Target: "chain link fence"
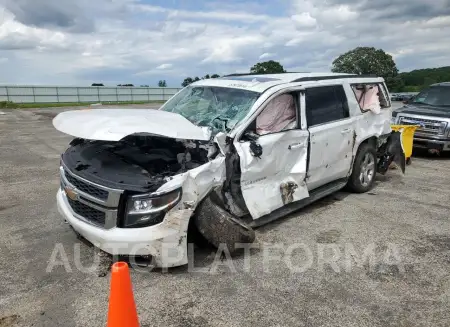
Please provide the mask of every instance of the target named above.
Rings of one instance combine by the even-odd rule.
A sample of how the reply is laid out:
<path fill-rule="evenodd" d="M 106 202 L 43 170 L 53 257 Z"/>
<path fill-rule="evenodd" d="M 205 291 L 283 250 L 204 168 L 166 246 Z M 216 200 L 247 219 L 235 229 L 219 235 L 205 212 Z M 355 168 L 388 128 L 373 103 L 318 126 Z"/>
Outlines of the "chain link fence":
<path fill-rule="evenodd" d="M 0 102 L 5 101 L 17 103 L 75 103 L 116 102 L 135 102 L 158 101 L 165 101 L 169 99 L 181 89 L 177 88 L 168 88 L 160 87 L 156 88 L 146 87 L 74 87 L 52 86 L 0 86 Z"/>

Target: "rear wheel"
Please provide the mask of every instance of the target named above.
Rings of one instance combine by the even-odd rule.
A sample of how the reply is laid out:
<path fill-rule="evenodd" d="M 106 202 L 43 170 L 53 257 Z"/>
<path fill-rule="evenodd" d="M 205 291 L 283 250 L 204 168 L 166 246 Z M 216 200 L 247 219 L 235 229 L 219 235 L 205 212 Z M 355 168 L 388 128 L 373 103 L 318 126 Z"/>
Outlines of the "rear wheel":
<path fill-rule="evenodd" d="M 361 145 L 358 151 L 354 162 L 352 174 L 349 180 L 347 185 L 350 190 L 356 193 L 363 193 L 369 191 L 373 187 L 375 179 L 376 173 L 376 158 L 377 158 L 375 149 L 369 144 L 366 143 Z"/>

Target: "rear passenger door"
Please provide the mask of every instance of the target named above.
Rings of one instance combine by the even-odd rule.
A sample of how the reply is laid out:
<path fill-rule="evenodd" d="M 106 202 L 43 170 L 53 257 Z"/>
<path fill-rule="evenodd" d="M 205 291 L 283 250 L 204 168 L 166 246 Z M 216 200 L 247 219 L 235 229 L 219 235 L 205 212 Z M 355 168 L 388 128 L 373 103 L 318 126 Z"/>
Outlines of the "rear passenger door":
<path fill-rule="evenodd" d="M 348 104 L 344 89 L 342 85 L 325 86 L 306 88 L 305 93 L 305 110 L 308 129 L 310 133 L 309 163 L 308 168 L 307 181 L 308 189 L 311 190 L 335 180 L 347 177 L 352 161 L 352 153 L 353 141 L 355 130 L 353 119 L 350 117 Z"/>

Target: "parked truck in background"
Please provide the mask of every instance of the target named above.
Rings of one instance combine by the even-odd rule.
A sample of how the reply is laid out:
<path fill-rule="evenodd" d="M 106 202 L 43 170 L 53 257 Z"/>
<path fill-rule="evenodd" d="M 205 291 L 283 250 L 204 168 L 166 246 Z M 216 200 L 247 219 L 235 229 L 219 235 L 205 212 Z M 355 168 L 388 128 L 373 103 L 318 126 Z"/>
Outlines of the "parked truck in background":
<path fill-rule="evenodd" d="M 445 82 L 432 85 L 405 102 L 405 106 L 393 111 L 393 123 L 401 125 L 419 125 L 414 135 L 414 141 L 413 146 L 416 148 L 423 148 L 436 153 L 450 151 L 450 82 Z"/>

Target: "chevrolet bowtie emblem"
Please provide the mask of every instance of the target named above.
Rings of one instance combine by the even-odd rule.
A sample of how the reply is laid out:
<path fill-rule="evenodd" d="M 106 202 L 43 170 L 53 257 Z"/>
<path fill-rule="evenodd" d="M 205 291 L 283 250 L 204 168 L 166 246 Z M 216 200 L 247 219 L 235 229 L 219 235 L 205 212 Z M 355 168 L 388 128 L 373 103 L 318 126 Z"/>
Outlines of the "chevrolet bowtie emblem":
<path fill-rule="evenodd" d="M 65 193 L 66 193 L 67 197 L 74 201 L 77 201 L 78 199 L 78 195 L 74 190 L 74 189 L 68 186 L 67 185 L 64 189 Z"/>

